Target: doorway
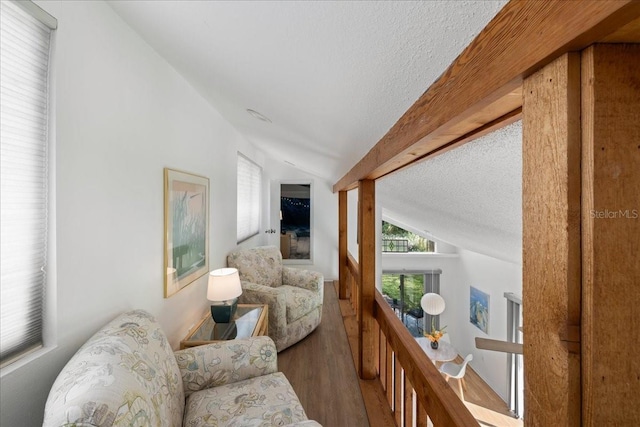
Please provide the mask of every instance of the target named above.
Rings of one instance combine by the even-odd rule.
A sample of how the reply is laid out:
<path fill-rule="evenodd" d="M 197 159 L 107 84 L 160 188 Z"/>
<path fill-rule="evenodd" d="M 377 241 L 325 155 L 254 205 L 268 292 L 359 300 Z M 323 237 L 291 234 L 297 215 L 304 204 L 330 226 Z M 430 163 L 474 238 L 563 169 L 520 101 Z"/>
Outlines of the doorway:
<path fill-rule="evenodd" d="M 311 183 L 281 183 L 280 190 L 280 248 L 283 256 L 283 260 L 297 261 L 306 263 L 312 259 L 312 187 Z"/>

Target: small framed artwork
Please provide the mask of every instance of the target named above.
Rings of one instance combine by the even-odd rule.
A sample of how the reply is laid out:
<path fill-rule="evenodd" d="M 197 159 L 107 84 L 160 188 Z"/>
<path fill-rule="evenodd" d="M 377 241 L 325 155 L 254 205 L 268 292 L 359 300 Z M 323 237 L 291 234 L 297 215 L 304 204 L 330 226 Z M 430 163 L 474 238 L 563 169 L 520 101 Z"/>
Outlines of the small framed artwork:
<path fill-rule="evenodd" d="M 470 288 L 470 322 L 486 334 L 488 334 L 489 318 L 489 305 L 490 299 L 489 295 L 472 286 Z"/>
<path fill-rule="evenodd" d="M 209 178 L 166 168 L 164 168 L 164 212 L 165 222 L 164 226 L 165 246 L 164 262 L 165 270 L 165 279 L 164 294 L 166 298 L 171 296 L 205 274 L 209 272 Z"/>

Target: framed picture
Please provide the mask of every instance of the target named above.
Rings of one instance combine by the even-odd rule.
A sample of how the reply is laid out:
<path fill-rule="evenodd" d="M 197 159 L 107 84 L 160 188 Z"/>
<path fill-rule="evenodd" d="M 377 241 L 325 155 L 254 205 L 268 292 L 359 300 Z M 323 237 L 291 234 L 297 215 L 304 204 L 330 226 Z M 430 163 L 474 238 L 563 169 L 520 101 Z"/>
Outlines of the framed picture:
<path fill-rule="evenodd" d="M 470 288 L 470 322 L 488 335 L 489 317 L 489 295 L 472 286 Z"/>
<path fill-rule="evenodd" d="M 171 296 L 200 277 L 208 273 L 209 269 L 209 179 L 204 177 L 166 168 L 164 168 L 164 206 L 165 224 L 164 228 L 165 242 L 165 298 Z"/>

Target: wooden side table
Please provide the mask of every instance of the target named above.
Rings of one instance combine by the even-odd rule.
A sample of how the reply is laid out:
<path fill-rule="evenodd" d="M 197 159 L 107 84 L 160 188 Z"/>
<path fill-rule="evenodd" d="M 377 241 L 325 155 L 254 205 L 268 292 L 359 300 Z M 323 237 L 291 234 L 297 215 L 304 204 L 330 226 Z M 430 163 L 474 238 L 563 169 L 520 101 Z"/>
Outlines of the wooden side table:
<path fill-rule="evenodd" d="M 194 329 L 180 344 L 180 349 L 196 346 L 208 344 L 213 342 L 268 335 L 268 306 L 260 304 L 238 304 L 235 315 L 230 323 L 216 323 L 212 318 L 210 313 L 207 313 Z"/>

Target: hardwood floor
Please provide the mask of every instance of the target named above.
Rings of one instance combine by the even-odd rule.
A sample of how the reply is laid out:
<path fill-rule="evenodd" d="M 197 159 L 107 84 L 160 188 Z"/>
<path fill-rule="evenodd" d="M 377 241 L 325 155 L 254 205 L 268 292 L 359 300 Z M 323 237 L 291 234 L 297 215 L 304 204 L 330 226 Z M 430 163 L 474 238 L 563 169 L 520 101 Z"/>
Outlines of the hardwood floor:
<path fill-rule="evenodd" d="M 465 404 L 469 410 L 474 416 L 481 426 L 492 427 L 496 426 L 505 427 L 523 427 L 523 421 L 512 416 L 506 404 L 494 390 L 490 388 L 482 378 L 475 372 L 471 366 L 468 366 L 465 376 L 465 381 L 468 389 L 464 391 L 464 400 Z M 451 379 L 449 384 L 459 397 L 459 388 L 456 379 Z M 454 363 L 463 363 L 463 358 L 459 355 Z"/>
<path fill-rule="evenodd" d="M 336 426 L 368 427 L 369 423 L 347 336 L 334 287 L 327 283 L 325 286 L 322 322 L 314 332 L 300 342 L 278 354 L 278 369 L 286 375 L 300 399 L 308 417 L 327 427 Z"/>

